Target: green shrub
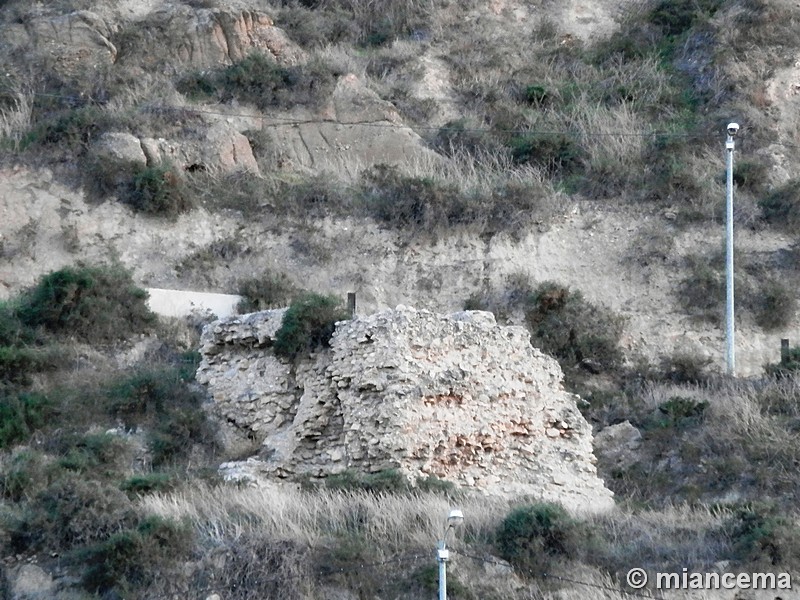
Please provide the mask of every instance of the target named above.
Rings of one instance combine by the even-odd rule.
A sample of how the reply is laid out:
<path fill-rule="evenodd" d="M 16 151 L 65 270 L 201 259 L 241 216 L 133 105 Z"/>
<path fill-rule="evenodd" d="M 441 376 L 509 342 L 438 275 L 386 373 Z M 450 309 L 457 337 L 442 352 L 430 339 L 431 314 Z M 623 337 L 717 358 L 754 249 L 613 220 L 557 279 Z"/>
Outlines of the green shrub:
<path fill-rule="evenodd" d="M 290 6 L 291 10 L 280 12 L 279 23 L 290 28 L 292 38 L 307 45 L 324 45 L 346 41 L 359 43 L 366 46 L 371 46 L 387 44 L 396 39 L 406 37 L 413 34 L 422 35 L 427 31 L 431 18 L 431 3 L 414 0 L 378 0 L 366 3 L 358 0 L 333 0 L 327 1 L 303 0 Z M 315 34 L 309 31 L 313 25 Z"/>
<path fill-rule="evenodd" d="M 349 314 L 341 305 L 341 300 L 335 297 L 309 293 L 301 296 L 293 302 L 284 315 L 282 323 L 275 336 L 274 351 L 277 356 L 289 358 L 294 358 L 304 352 L 310 352 L 321 346 L 327 346 L 334 331 L 336 322 L 349 319 Z"/>
<path fill-rule="evenodd" d="M 794 292 L 777 280 L 771 280 L 761 284 L 754 300 L 756 304 L 754 308 L 756 323 L 765 330 L 772 330 L 784 328 L 791 324 L 797 308 L 797 301 Z"/>
<path fill-rule="evenodd" d="M 87 591 L 97 594 L 105 594 L 113 590 L 124 592 L 130 586 L 146 588 L 148 583 L 166 575 L 169 567 L 189 555 L 192 543 L 191 534 L 187 528 L 177 523 L 155 516 L 150 516 L 143 520 L 134 528 L 126 529 L 113 534 L 106 539 L 74 552 L 71 557 L 72 561 L 84 569 L 81 584 Z"/>
<path fill-rule="evenodd" d="M 33 341 L 33 334 L 22 324 L 17 315 L 14 306 L 10 303 L 0 301 L 0 346 L 15 346 L 22 343 L 27 343 Z"/>
<path fill-rule="evenodd" d="M 134 476 L 125 480 L 120 487 L 123 491 L 133 495 L 137 495 L 170 491 L 174 486 L 174 480 L 172 476 L 167 473 L 155 472 L 146 474 Z"/>
<path fill-rule="evenodd" d="M 170 407 L 158 421 L 157 425 L 148 433 L 148 447 L 152 455 L 152 464 L 157 467 L 172 463 L 188 455 L 192 448 L 192 444 L 203 444 L 208 447 L 215 445 L 214 434 L 207 421 L 205 412 L 201 409 L 198 402 L 194 406 L 186 407 Z"/>
<path fill-rule="evenodd" d="M 408 479 L 396 469 L 389 469 L 373 473 L 362 473 L 352 470 L 347 470 L 339 474 L 328 476 L 325 480 L 325 485 L 328 489 L 349 491 L 360 490 L 375 493 L 393 493 L 406 492 L 411 489 Z"/>
<path fill-rule="evenodd" d="M 164 465 L 186 457 L 196 443 L 212 450 L 216 444 L 214 434 L 201 407 L 202 397 L 187 384 L 189 376 L 194 376 L 191 372 L 181 375 L 181 369 L 165 369 L 161 370 L 147 370 L 136 373 L 110 387 L 106 392 L 105 407 L 109 415 L 121 420 L 127 429 L 142 426 L 148 430 L 147 440 L 154 467 Z"/>
<path fill-rule="evenodd" d="M 561 133 L 544 133 L 535 132 L 514 136 L 509 142 L 512 157 L 518 163 L 525 163 L 535 165 L 544 169 L 552 175 L 557 176 L 565 176 L 578 170 L 584 165 L 586 158 L 586 153 L 579 143 L 576 137 Z"/>
<path fill-rule="evenodd" d="M 121 420 L 126 427 L 133 428 L 151 417 L 162 414 L 174 406 L 190 405 L 198 401 L 196 394 L 187 387 L 177 371 L 173 369 L 145 369 L 134 373 L 109 387 L 106 393 L 107 401 L 107 409 L 110 415 Z"/>
<path fill-rule="evenodd" d="M 266 271 L 259 277 L 245 280 L 239 283 L 238 294 L 243 297 L 236 309 L 240 312 L 252 312 L 287 306 L 302 291 L 283 273 L 278 273 L 270 271 Z"/>
<path fill-rule="evenodd" d="M 456 156 L 464 153 L 475 156 L 485 153 L 502 151 L 500 143 L 489 134 L 477 123 L 463 119 L 459 119 L 448 122 L 440 128 L 432 141 L 433 147 L 439 152 L 449 156 Z"/>
<path fill-rule="evenodd" d="M 128 272 L 119 266 L 93 267 L 80 265 L 76 267 L 67 267 L 44 276 L 34 287 L 23 293 L 19 300 L 17 315 L 22 323 L 29 327 L 41 327 L 53 333 L 74 336 L 87 342 L 102 342 L 120 339 L 146 330 L 154 321 L 155 317 L 146 306 L 147 293 L 134 285 Z"/>
<path fill-rule="evenodd" d="M 463 309 L 467 311 L 490 311 L 489 302 L 487 298 L 483 294 L 473 293 L 464 302 Z"/>
<path fill-rule="evenodd" d="M 793 179 L 771 192 L 759 202 L 764 219 L 770 223 L 794 231 L 800 222 L 800 179 Z"/>
<path fill-rule="evenodd" d="M 762 160 L 742 159 L 735 163 L 733 176 L 734 184 L 739 188 L 751 191 L 758 194 L 767 184 L 769 171 L 769 165 Z"/>
<path fill-rule="evenodd" d="M 125 442 L 115 435 L 104 433 L 95 434 L 55 436 L 61 438 L 45 444 L 48 450 L 56 450 L 61 456 L 56 463 L 62 468 L 71 471 L 97 473 L 96 469 L 101 466 L 105 467 L 112 466 L 124 451 Z"/>
<path fill-rule="evenodd" d="M 5 469 L 0 474 L 0 497 L 8 499 L 14 502 L 19 502 L 26 498 L 35 495 L 46 482 L 47 478 L 44 457 L 40 452 L 25 450 L 12 456 Z"/>
<path fill-rule="evenodd" d="M 458 486 L 454 483 L 440 478 L 434 475 L 429 475 L 424 478 L 420 478 L 416 480 L 416 489 L 421 492 L 426 493 L 434 493 L 444 495 L 449 497 L 458 493 Z"/>
<path fill-rule="evenodd" d="M 721 322 L 725 295 L 725 280 L 717 265 L 707 258 L 697 257 L 689 257 L 688 274 L 681 282 L 678 289 L 680 303 L 687 312 L 702 319 L 714 322 Z"/>
<path fill-rule="evenodd" d="M 587 302 L 579 291 L 572 291 L 556 283 L 546 282 L 538 286 L 528 299 L 525 314 L 526 322 L 532 334 L 531 344 L 556 357 L 565 369 L 571 369 L 582 363 L 590 363 L 603 370 L 613 370 L 622 363 L 622 354 L 618 344 L 622 331 L 621 320 L 609 310 Z"/>
<path fill-rule="evenodd" d="M 318 48 L 341 43 L 355 43 L 361 35 L 359 24 L 353 19 L 353 15 L 339 6 L 326 4 L 325 10 L 321 10 L 317 7 L 309 7 L 302 3 L 293 3 L 278 12 L 275 17 L 275 24 L 285 30 L 291 39 L 305 48 Z"/>
<path fill-rule="evenodd" d="M 659 405 L 657 410 L 667 418 L 661 421 L 661 425 L 665 427 L 684 427 L 693 425 L 698 423 L 702 418 L 706 409 L 710 404 L 706 401 L 696 401 L 691 398 L 677 396 L 673 396 L 667 401 Z"/>
<path fill-rule="evenodd" d="M 686 32 L 699 21 L 709 18 L 722 5 L 722 0 L 660 0 L 650 10 L 646 20 L 660 28 L 663 34 L 667 36 L 676 36 Z"/>
<path fill-rule="evenodd" d="M 429 233 L 446 230 L 461 224 L 466 224 L 475 220 L 469 211 L 469 205 L 456 186 L 439 182 L 431 178 L 411 177 L 400 174 L 396 169 L 387 165 L 379 165 L 364 173 L 362 180 L 362 191 L 370 214 L 378 221 L 400 230 L 423 231 Z"/>
<path fill-rule="evenodd" d="M 42 427 L 53 410 L 52 402 L 45 396 L 35 393 L 19 393 L 0 396 L 0 448 L 5 449 L 16 443 L 23 442 L 29 438 L 33 431 Z"/>
<path fill-rule="evenodd" d="M 526 574 L 541 576 L 548 573 L 556 562 L 577 558 L 584 533 L 577 522 L 573 520 L 561 506 L 548 503 L 540 503 L 521 506 L 512 510 L 503 520 L 496 533 L 496 543 L 500 556 L 508 561 L 517 569 Z"/>
<path fill-rule="evenodd" d="M 739 561 L 762 566 L 768 568 L 772 567 L 796 565 L 800 559 L 800 545 L 797 541 L 800 529 L 774 505 L 767 503 L 753 503 L 738 508 L 727 523 L 733 547 L 733 558 Z"/>
<path fill-rule="evenodd" d="M 22 140 L 22 147 L 26 148 L 32 146 L 56 148 L 60 150 L 78 154 L 85 152 L 89 145 L 111 126 L 110 120 L 102 110 L 95 106 L 85 106 L 72 109 L 61 110 L 47 116 L 34 125 L 31 130 Z"/>
<path fill-rule="evenodd" d="M 184 179 L 173 167 L 167 164 L 161 164 L 156 166 L 141 167 L 135 172 L 122 196 L 123 201 L 137 211 L 152 215 L 169 217 L 173 217 L 192 208 L 192 203 L 187 191 Z"/>
<path fill-rule="evenodd" d="M 102 540 L 131 524 L 135 517 L 133 505 L 126 495 L 114 486 L 88 479 L 80 474 L 57 479 L 34 497 L 26 507 L 24 518 L 11 533 L 12 544 L 17 551 L 39 550 L 45 548 L 49 551 L 63 551 L 77 546 Z"/>
<path fill-rule="evenodd" d="M 263 110 L 271 109 L 276 107 L 289 108 L 299 105 L 319 106 L 329 99 L 335 85 L 336 77 L 333 71 L 322 61 L 314 60 L 301 65 L 285 67 L 278 65 L 273 59 L 258 53 L 253 53 L 227 68 L 219 75 L 219 84 L 224 93 L 254 105 Z"/>
<path fill-rule="evenodd" d="M 419 585 L 427 596 L 435 596 L 439 588 L 439 570 L 437 565 L 434 564 L 421 567 L 415 570 L 411 577 L 413 581 Z M 459 600 L 476 600 L 476 596 L 462 583 L 454 573 L 448 571 L 447 576 L 447 597 Z"/>
<path fill-rule="evenodd" d="M 308 597 L 299 581 L 312 581 L 313 575 L 311 560 L 312 551 L 308 544 L 293 540 L 282 540 L 266 534 L 243 533 L 225 547 L 225 563 L 215 579 L 215 589 L 220 591 L 223 597 L 239 600 L 254 598 L 292 600 L 303 600 Z"/>
<path fill-rule="evenodd" d="M 681 384 L 687 383 L 692 384 L 700 384 L 704 382 L 708 379 L 708 375 L 705 370 L 711 364 L 712 360 L 710 357 L 700 355 L 696 353 L 687 351 L 680 351 L 670 356 L 664 358 L 661 362 L 661 375 L 664 379 Z"/>
<path fill-rule="evenodd" d="M 27 384 L 30 380 L 31 373 L 38 371 L 43 365 L 43 358 L 41 352 L 28 347 L 0 346 L 0 383 Z"/>
<path fill-rule="evenodd" d="M 525 87 L 523 95 L 524 101 L 539 108 L 549 105 L 553 100 L 553 94 L 546 86 L 538 84 L 530 84 Z"/>
<path fill-rule="evenodd" d="M 176 84 L 176 90 L 187 97 L 189 100 L 196 101 L 208 100 L 213 98 L 217 92 L 217 87 L 212 78 L 208 74 L 201 72 L 195 72 L 184 75 L 180 78 Z"/>
<path fill-rule="evenodd" d="M 518 235 L 534 222 L 545 222 L 551 218 L 554 212 L 542 187 L 533 183 L 510 181 L 500 183 L 488 190 L 462 190 L 455 184 L 429 177 L 415 177 L 402 174 L 394 166 L 378 165 L 362 174 L 361 193 L 366 211 L 375 220 L 400 231 L 433 235 L 444 234 L 465 229 L 488 235 L 504 232 Z"/>

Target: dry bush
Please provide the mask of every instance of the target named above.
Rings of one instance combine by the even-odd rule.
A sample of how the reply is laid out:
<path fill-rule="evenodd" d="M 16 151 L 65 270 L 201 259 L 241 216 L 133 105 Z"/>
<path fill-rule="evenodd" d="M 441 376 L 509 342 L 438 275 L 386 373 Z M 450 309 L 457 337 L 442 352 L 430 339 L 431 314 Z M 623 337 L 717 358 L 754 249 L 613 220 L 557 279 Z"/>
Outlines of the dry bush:
<path fill-rule="evenodd" d="M 730 552 L 729 542 L 722 529 L 725 522 L 725 515 L 702 506 L 691 508 L 684 506 L 668 506 L 661 510 L 648 510 L 632 512 L 620 511 L 611 514 L 595 516 L 590 519 L 590 527 L 601 541 L 593 548 L 591 563 L 607 572 L 613 577 L 624 576 L 626 571 L 634 566 L 650 570 L 666 571 L 686 567 L 692 570 L 710 569 L 713 564 Z"/>
<path fill-rule="evenodd" d="M 23 136 L 28 132 L 32 124 L 33 94 L 28 90 L 18 88 L 12 91 L 4 91 L 0 97 L 0 144 L 9 143 L 14 150 L 18 149 Z"/>

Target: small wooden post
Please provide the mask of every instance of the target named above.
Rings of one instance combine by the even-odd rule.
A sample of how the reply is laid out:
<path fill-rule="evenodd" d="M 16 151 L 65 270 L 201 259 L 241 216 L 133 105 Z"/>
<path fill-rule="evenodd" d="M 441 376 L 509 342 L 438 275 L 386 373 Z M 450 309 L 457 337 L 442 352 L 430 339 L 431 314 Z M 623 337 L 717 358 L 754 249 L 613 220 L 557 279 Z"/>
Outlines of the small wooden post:
<path fill-rule="evenodd" d="M 351 319 L 355 317 L 356 309 L 356 292 L 348 292 L 347 297 L 347 309 L 351 317 Z"/>
<path fill-rule="evenodd" d="M 789 359 L 789 339 L 781 339 L 781 364 L 786 364 Z"/>

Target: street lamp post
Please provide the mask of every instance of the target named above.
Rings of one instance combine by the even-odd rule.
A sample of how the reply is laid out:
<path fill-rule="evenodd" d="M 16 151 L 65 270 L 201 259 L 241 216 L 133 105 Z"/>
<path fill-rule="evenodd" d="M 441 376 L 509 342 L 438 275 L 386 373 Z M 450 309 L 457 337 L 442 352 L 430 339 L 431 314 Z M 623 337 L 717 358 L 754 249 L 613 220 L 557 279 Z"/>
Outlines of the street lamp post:
<path fill-rule="evenodd" d="M 734 308 L 734 267 L 733 244 L 733 182 L 734 138 L 739 129 L 738 123 L 729 123 L 727 127 L 727 138 L 726 142 L 727 158 L 726 199 L 726 348 L 727 372 L 730 377 L 735 376 Z"/>
<path fill-rule="evenodd" d="M 447 533 L 453 528 L 461 524 L 464 518 L 461 510 L 457 509 L 450 510 L 447 520 L 447 525 L 441 540 L 437 542 L 437 560 L 439 564 L 439 600 L 446 600 L 447 596 L 446 587 L 446 564 L 449 559 L 449 551 L 446 545 Z"/>

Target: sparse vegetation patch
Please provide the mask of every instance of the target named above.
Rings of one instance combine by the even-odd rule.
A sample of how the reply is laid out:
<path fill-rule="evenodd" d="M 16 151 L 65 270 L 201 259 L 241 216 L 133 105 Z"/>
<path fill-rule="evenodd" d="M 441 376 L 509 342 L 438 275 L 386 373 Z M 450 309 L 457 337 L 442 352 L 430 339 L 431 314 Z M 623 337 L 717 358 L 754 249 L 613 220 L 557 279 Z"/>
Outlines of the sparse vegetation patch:
<path fill-rule="evenodd" d="M 334 331 L 336 322 L 349 319 L 349 315 L 342 306 L 341 300 L 335 297 L 309 293 L 301 296 L 294 301 L 284 315 L 282 324 L 275 337 L 274 348 L 276 355 L 292 359 L 305 352 L 309 352 L 321 347 L 327 346 Z"/>

